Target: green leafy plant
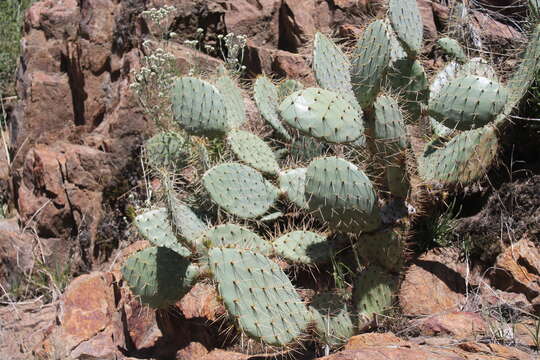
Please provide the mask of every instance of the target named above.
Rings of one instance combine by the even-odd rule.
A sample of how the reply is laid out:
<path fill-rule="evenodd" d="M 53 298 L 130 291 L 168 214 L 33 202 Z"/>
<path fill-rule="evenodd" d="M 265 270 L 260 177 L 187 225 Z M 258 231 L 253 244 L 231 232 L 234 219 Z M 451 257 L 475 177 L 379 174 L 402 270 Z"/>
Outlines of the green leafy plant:
<path fill-rule="evenodd" d="M 262 130 L 248 121 L 234 69 L 223 69 L 206 77 L 186 76 L 173 79 L 170 88 L 171 114 L 167 136 L 159 133 L 146 144 L 148 165 L 159 175 L 163 189 L 156 205 L 137 214 L 135 223 L 140 233 L 153 245 L 127 259 L 122 270 L 129 287 L 148 305 L 164 309 L 188 292 L 194 282 L 205 279 L 214 283 L 232 324 L 242 334 L 273 347 L 287 348 L 310 337 L 327 346 L 339 346 L 344 338 L 371 325 L 376 315 L 391 309 L 411 221 L 410 212 L 416 212 L 418 183 L 451 188 L 481 180 L 496 158 L 499 141 L 509 123 L 508 118 L 529 87 L 540 66 L 540 27 L 535 27 L 518 71 L 505 84 L 473 60 L 454 65 L 456 76 L 436 77 L 437 84 L 430 84 L 417 56 L 421 52 L 423 28 L 415 0 L 390 0 L 389 22 L 378 20 L 367 27 L 350 59 L 324 34 L 317 34 L 314 42 L 313 67 L 319 87 L 306 88 L 292 81 L 276 84 L 265 76 L 257 79 L 253 88 L 255 102 L 268 127 Z M 335 304 L 327 295 L 304 299 L 299 296 L 291 270 L 329 265 L 335 281 L 329 288 L 313 290 L 320 293 L 349 292 Z M 413 154 L 408 126 L 424 129 L 430 123 L 435 134 L 420 153 Z M 450 211 L 435 225 L 435 242 L 445 243 L 452 222 Z M 419 141 L 432 134 L 421 133 Z M 176 187 L 177 179 L 185 185 Z"/>

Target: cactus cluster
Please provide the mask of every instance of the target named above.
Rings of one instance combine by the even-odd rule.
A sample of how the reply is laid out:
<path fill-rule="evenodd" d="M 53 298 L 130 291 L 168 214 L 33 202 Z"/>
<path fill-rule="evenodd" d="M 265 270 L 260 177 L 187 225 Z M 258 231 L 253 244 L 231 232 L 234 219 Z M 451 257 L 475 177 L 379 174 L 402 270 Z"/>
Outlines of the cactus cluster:
<path fill-rule="evenodd" d="M 243 96 L 234 78 L 224 73 L 214 80 L 185 77 L 176 80 L 171 93 L 173 118 L 178 131 L 159 134 L 147 142 L 148 164 L 159 171 L 165 190 L 165 206 L 145 211 L 135 221 L 140 232 L 153 246 L 133 255 L 124 263 L 123 274 L 129 286 L 146 304 L 163 309 L 181 298 L 198 278 L 212 279 L 232 322 L 242 334 L 271 346 L 284 347 L 311 336 L 327 346 L 337 346 L 357 331 L 369 326 L 375 316 L 391 307 L 404 252 L 409 223 L 407 209 L 415 209 L 412 183 L 429 183 L 451 187 L 476 181 L 486 174 L 497 155 L 500 133 L 508 123 L 508 117 L 525 93 L 540 65 L 540 29 L 535 27 L 519 68 L 505 84 L 482 59 L 468 59 L 457 41 L 444 37 L 438 44 L 455 62 L 449 63 L 430 83 L 418 58 L 422 48 L 422 23 L 415 0 L 390 0 L 389 21 L 377 20 L 365 29 L 349 59 L 331 39 L 319 32 L 314 39 L 313 68 L 319 87 L 305 87 L 294 79 L 277 83 L 261 75 L 253 84 L 253 98 L 266 125 L 258 130 L 247 122 Z M 314 298 L 300 296 L 290 269 L 324 267 L 340 255 L 356 258 L 357 267 L 347 289 L 318 289 Z M 185 168 L 200 175 L 189 177 L 194 193 L 186 195 L 170 181 L 172 174 Z M 414 139 L 425 142 L 423 151 L 412 151 L 411 140 L 415 128 L 425 131 Z M 186 158 L 198 157 L 198 166 L 186 165 Z"/>

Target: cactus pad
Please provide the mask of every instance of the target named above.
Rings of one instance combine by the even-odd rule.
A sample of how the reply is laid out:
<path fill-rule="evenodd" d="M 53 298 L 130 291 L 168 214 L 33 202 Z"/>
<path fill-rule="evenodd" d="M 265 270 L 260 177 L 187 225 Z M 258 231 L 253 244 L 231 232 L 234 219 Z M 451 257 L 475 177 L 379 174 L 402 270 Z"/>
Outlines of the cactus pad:
<path fill-rule="evenodd" d="M 391 69 L 388 74 L 389 83 L 391 88 L 400 93 L 400 94 L 404 100 L 404 108 L 408 110 L 414 120 L 421 115 L 421 103 L 427 103 L 429 96 L 429 85 L 425 71 L 420 62 L 416 60 L 406 59 L 402 59 L 394 62 Z"/>
<path fill-rule="evenodd" d="M 139 215 L 135 218 L 135 223 L 140 233 L 149 241 L 154 245 L 168 248 L 183 256 L 190 256 L 190 251 L 178 242 L 171 224 L 169 220 L 168 213 L 166 208 L 159 208 L 157 209 L 151 210 Z"/>
<path fill-rule="evenodd" d="M 309 231 L 293 231 L 282 236 L 275 240 L 273 244 L 276 254 L 294 263 L 309 265 L 324 263 L 330 260 L 331 252 L 332 251 L 331 244 L 325 236 Z"/>
<path fill-rule="evenodd" d="M 216 166 L 207 171 L 203 177 L 202 182 L 204 187 L 208 192 L 212 200 L 228 212 L 241 218 L 253 218 L 261 216 L 269 210 L 276 200 L 278 196 L 278 190 L 273 185 L 263 178 L 261 174 L 255 170 L 247 166 L 237 163 L 224 163 Z"/>
<path fill-rule="evenodd" d="M 277 174 L 279 171 L 279 166 L 272 150 L 264 141 L 257 136 L 249 132 L 241 130 L 231 130 L 227 137 L 227 141 L 235 155 L 243 162 L 264 173 L 273 174 Z"/>
<path fill-rule="evenodd" d="M 305 195 L 308 202 L 309 209 L 329 224 L 332 229 L 345 232 L 373 231 L 380 226 L 380 218 L 376 195 L 371 182 L 367 176 L 352 163 L 337 157 L 327 157 L 314 160 L 309 166 L 306 174 Z"/>
<path fill-rule="evenodd" d="M 405 50 L 409 55 L 409 57 L 413 58 L 417 56 L 421 49 L 423 38 L 423 24 L 416 0 L 390 0 L 389 5 L 389 18 L 393 28 L 398 38 L 401 42 Z"/>
<path fill-rule="evenodd" d="M 366 108 L 370 106 L 378 95 L 382 81 L 388 69 L 390 58 L 390 38 L 385 23 L 379 20 L 374 22 L 367 27 L 362 36 L 358 41 L 352 59 L 351 78 L 353 89 L 359 104 L 362 108 Z"/>
<path fill-rule="evenodd" d="M 205 233 L 200 241 L 202 243 L 209 248 L 213 247 L 234 248 L 253 251 L 265 255 L 270 255 L 272 251 L 272 247 L 270 243 L 251 231 L 245 228 L 235 224 L 223 224 L 210 229 Z"/>
<path fill-rule="evenodd" d="M 239 330 L 251 337 L 270 345 L 279 346 L 285 346 L 298 340 L 310 322 L 310 314 L 286 274 L 280 269 L 278 265 L 263 255 L 249 251 L 229 248 L 214 248 L 209 251 L 209 263 L 211 272 L 218 285 L 218 291 L 230 315 L 235 318 Z"/>
<path fill-rule="evenodd" d="M 485 174 L 495 159 L 498 149 L 498 140 L 494 127 L 487 126 L 482 128 L 464 132 L 456 136 L 446 143 L 443 139 L 439 138 L 427 145 L 423 155 L 419 160 L 419 174 L 425 180 L 448 185 L 462 183 L 469 183 L 476 180 Z"/>
<path fill-rule="evenodd" d="M 350 72 L 350 63 L 347 58 L 334 42 L 318 31 L 315 36 L 313 51 L 313 70 L 318 84 L 323 88 L 329 90 L 347 92 L 352 92 Z"/>
<path fill-rule="evenodd" d="M 430 100 L 429 109 L 430 115 L 447 127 L 462 130 L 468 130 L 481 127 L 487 124 L 496 118 L 503 110 L 508 99 L 508 94 L 507 90 L 495 81 L 483 77 L 471 76 L 463 76 L 447 83 L 434 98 Z"/>
<path fill-rule="evenodd" d="M 330 293 L 322 293 L 315 296 L 312 300 L 310 307 L 312 314 L 315 327 L 314 331 L 322 343 L 332 347 L 336 347 L 341 345 L 354 335 L 355 327 L 348 309 L 346 300 L 338 294 Z"/>
<path fill-rule="evenodd" d="M 164 247 L 149 247 L 132 255 L 127 259 L 122 268 L 123 277 L 133 292 L 138 295 L 143 303 L 155 308 L 164 308 L 178 301 L 190 290 L 191 286 L 198 274 L 198 270 L 196 266 L 192 265 L 188 259 L 169 249 Z"/>
<path fill-rule="evenodd" d="M 146 155 L 150 165 L 155 168 L 162 168 L 162 167 L 173 170 L 181 167 L 184 165 L 189 153 L 186 144 L 186 139 L 179 134 L 171 131 L 157 133 L 145 143 Z"/>
<path fill-rule="evenodd" d="M 382 314 L 392 306 L 393 302 L 393 295 L 396 285 L 396 281 L 393 276 L 389 274 L 382 269 L 376 266 L 370 266 L 357 276 L 354 283 L 353 294 L 353 301 L 357 311 L 359 324 L 357 328 L 362 329 L 371 322 L 376 314 Z"/>
<path fill-rule="evenodd" d="M 293 93 L 300 90 L 304 89 L 304 88 L 303 84 L 296 80 L 291 79 L 287 79 L 282 82 L 281 82 L 277 88 L 277 92 L 279 101 L 281 101 L 288 96 Z"/>
<path fill-rule="evenodd" d="M 279 119 L 278 112 L 279 101 L 278 90 L 274 84 L 266 77 L 260 77 L 255 81 L 254 88 L 254 100 L 264 120 L 266 120 L 283 139 L 290 141 L 292 138 Z"/>
<path fill-rule="evenodd" d="M 333 143 L 347 143 L 355 140 L 362 136 L 364 131 L 361 112 L 353 111 L 353 105 L 338 93 L 318 88 L 309 88 L 304 90 L 298 91 L 292 94 L 283 101 L 279 108 L 280 114 L 286 123 L 307 135 Z"/>
<path fill-rule="evenodd" d="M 224 134 L 229 130 L 228 116 L 223 96 L 216 87 L 205 81 L 196 78 L 188 77 L 184 77 L 175 81 L 172 90 L 172 108 L 175 122 L 181 127 L 191 134 L 212 137 Z"/>
<path fill-rule="evenodd" d="M 246 122 L 244 100 L 240 90 L 233 80 L 228 76 L 224 75 L 217 79 L 215 83 L 216 88 L 217 88 L 222 96 L 227 111 L 228 121 L 228 126 L 231 128 L 238 128 Z"/>
<path fill-rule="evenodd" d="M 374 134 L 378 151 L 383 153 L 387 156 L 392 156 L 404 149 L 408 146 L 407 135 L 404 120 L 396 100 L 387 96 L 379 96 L 374 104 L 375 113 Z"/>
<path fill-rule="evenodd" d="M 307 170 L 306 168 L 298 168 L 294 169 L 291 169 L 284 172 L 279 176 L 279 185 L 282 192 L 286 194 L 287 198 L 297 206 L 300 208 L 307 208 L 307 202 L 305 198 L 305 178 Z"/>
<path fill-rule="evenodd" d="M 479 57 L 470 59 L 467 63 L 462 65 L 458 72 L 458 76 L 467 76 L 465 75 L 479 76 L 494 80 L 497 80 L 497 75 L 495 71 L 491 65 L 489 65 L 487 61 Z"/>
<path fill-rule="evenodd" d="M 468 59 L 465 53 L 457 40 L 448 37 L 444 37 L 437 40 L 437 45 L 443 50 L 445 54 L 454 59 L 455 59 L 461 63 L 465 63 Z"/>
<path fill-rule="evenodd" d="M 168 196 L 168 207 L 172 222 L 178 236 L 189 244 L 189 246 L 195 249 L 200 249 L 200 245 L 197 241 L 202 234 L 204 234 L 208 227 L 192 210 L 191 208 L 180 201 L 173 193 Z"/>
<path fill-rule="evenodd" d="M 378 265 L 386 269 L 387 271 L 396 273 L 400 271 L 402 265 L 404 260 L 403 255 L 404 245 L 398 232 L 392 229 L 385 229 L 385 230 L 368 234 L 363 234 L 359 240 L 355 244 L 357 251 L 361 256 L 364 261 L 368 264 L 373 264 Z"/>

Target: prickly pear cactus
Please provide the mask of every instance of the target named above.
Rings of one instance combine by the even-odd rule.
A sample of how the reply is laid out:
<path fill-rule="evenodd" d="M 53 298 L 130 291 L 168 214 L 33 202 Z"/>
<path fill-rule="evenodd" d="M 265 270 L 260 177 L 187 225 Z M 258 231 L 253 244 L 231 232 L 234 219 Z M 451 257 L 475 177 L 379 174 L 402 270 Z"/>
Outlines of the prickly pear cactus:
<path fill-rule="evenodd" d="M 275 155 L 269 145 L 257 136 L 249 132 L 241 130 L 232 130 L 227 137 L 227 141 L 235 155 L 237 156 L 239 160 L 262 172 L 275 175 L 279 172 L 280 168 Z"/>
<path fill-rule="evenodd" d="M 326 236 L 309 231 L 299 231 L 301 230 L 288 233 L 275 240 L 273 244 L 276 254 L 293 263 L 300 264 L 311 265 L 323 263 L 329 261 L 332 253 L 331 243 Z"/>

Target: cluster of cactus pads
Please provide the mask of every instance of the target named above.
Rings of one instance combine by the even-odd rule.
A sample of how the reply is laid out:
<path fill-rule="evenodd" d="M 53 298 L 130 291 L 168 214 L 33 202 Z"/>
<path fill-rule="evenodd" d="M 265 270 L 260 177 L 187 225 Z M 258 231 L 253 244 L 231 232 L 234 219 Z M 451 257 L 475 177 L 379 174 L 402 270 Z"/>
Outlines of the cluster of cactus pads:
<path fill-rule="evenodd" d="M 126 282 L 145 304 L 162 309 L 178 301 L 197 280 L 215 283 L 221 301 L 239 332 L 270 346 L 284 347 L 310 336 L 329 346 L 337 346 L 390 307 L 403 258 L 408 213 L 415 208 L 410 184 L 434 183 L 445 187 L 466 184 L 483 177 L 496 157 L 499 139 L 510 115 L 528 89 L 540 66 L 540 26 L 535 24 L 518 70 L 503 84 L 492 68 L 480 58 L 468 59 L 457 41 L 445 37 L 437 43 L 453 60 L 429 83 L 421 63 L 416 59 L 422 48 L 422 22 L 415 0 L 389 0 L 389 20 L 378 20 L 368 25 L 349 59 L 332 40 L 319 32 L 314 39 L 313 68 L 319 87 L 306 88 L 295 80 L 286 80 L 277 85 L 267 77 L 258 77 L 253 86 L 254 101 L 267 126 L 256 130 L 247 118 L 242 93 L 231 76 L 223 73 L 213 80 L 187 77 L 177 79 L 172 90 L 172 113 L 178 131 L 168 129 L 149 140 L 146 149 L 148 163 L 162 174 L 165 204 L 136 216 L 136 227 L 153 246 L 130 256 L 122 267 Z M 341 253 L 348 257 L 354 252 L 360 263 L 349 289 L 318 289 L 313 297 L 299 296 L 289 266 L 305 268 L 325 265 Z M 189 166 L 192 174 L 184 187 L 175 187 L 171 173 L 181 174 Z M 424 142 L 424 149 L 412 151 L 411 138 Z M 410 129 L 420 130 L 420 136 L 412 134 Z"/>

